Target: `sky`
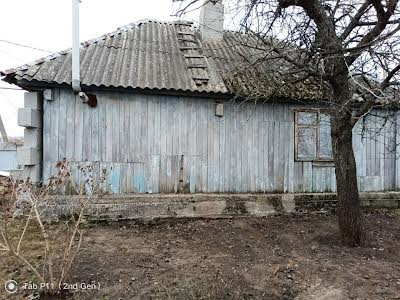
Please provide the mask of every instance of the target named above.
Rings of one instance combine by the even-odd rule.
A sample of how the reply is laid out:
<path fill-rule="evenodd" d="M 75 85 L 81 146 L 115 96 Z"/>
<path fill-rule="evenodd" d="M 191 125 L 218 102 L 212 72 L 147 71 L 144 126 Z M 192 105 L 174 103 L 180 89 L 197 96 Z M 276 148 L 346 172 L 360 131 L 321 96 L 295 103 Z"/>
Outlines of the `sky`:
<path fill-rule="evenodd" d="M 0 32 L 0 70 L 4 70 L 31 62 L 50 53 L 31 49 L 4 42 L 5 41 L 21 44 L 52 52 L 63 50 L 71 47 L 71 0 L 2 0 L 0 6 L 0 17 L 1 21 Z M 172 0 L 147 0 L 143 1 L 135 0 L 81 0 L 80 11 L 80 41 L 85 41 L 115 30 L 119 27 L 143 19 L 173 20 L 177 18 L 172 16 L 178 9 L 180 3 L 172 3 Z M 19 107 L 23 107 L 23 91 L 8 90 L 4 88 L 19 88 L 1 81 L 0 86 L 0 111 L 8 136 L 23 136 L 23 128 L 17 125 L 17 111 Z M 184 19 L 197 21 L 199 16 L 199 10 L 194 10 L 187 14 Z"/>

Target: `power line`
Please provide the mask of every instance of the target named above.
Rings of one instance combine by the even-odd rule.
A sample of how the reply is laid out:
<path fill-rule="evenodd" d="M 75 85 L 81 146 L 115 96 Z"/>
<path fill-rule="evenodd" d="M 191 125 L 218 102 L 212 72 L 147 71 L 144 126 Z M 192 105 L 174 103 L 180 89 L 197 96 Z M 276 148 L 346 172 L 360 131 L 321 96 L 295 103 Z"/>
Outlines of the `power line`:
<path fill-rule="evenodd" d="M 45 50 L 38 48 L 26 45 L 21 44 L 14 42 L 9 41 L 1 39 L 0 38 L 0 42 L 6 43 L 22 47 L 31 49 L 39 51 L 46 52 L 51 54 L 55 52 Z"/>
<path fill-rule="evenodd" d="M 23 89 L 15 88 L 4 87 L 0 87 L 0 89 L 9 90 L 24 91 Z"/>

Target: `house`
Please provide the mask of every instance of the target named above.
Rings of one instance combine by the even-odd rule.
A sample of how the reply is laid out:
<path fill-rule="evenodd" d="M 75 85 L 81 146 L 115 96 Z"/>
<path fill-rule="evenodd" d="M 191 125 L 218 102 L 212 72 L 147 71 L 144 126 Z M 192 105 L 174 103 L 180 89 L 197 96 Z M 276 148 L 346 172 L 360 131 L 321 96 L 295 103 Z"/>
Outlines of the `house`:
<path fill-rule="evenodd" d="M 9 142 L 8 139 L 1 115 L 0 116 L 0 138 L 1 136 L 0 143 L 0 172 L 17 170 L 17 145 L 14 143 Z M 0 173 L 0 176 L 5 175 Z"/>
<path fill-rule="evenodd" d="M 80 181 L 86 179 L 78 170 L 78 165 L 91 166 L 91 175 L 99 177 L 102 169 L 108 170 L 107 181 L 103 188 L 114 194 L 127 193 L 273 193 L 334 192 L 336 188 L 331 146 L 329 120 L 318 100 L 326 96 L 323 86 L 303 83 L 286 86 L 273 78 L 268 82 L 257 83 L 245 67 L 247 61 L 263 53 L 258 47 L 245 47 L 258 42 L 254 38 L 237 32 L 223 31 L 223 6 L 219 1 L 215 4 L 210 2 L 202 7 L 200 29 L 185 21 L 165 22 L 147 20 L 128 25 L 96 39 L 82 43 L 80 48 L 81 88 L 89 97 L 83 100 L 71 90 L 71 50 L 62 51 L 30 64 L 1 72 L 5 81 L 15 84 L 26 90 L 25 107 L 19 110 L 19 125 L 25 127 L 24 146 L 19 153 L 20 162 L 24 165 L 24 174 L 35 181 L 46 181 L 55 171 L 56 162 L 65 159 L 71 163 L 75 180 Z M 397 111 L 377 110 L 366 121 L 370 128 L 378 128 L 379 116 L 388 115 L 388 120 L 377 134 L 361 130 L 358 124 L 354 130 L 354 147 L 360 191 L 391 191 L 400 188 L 400 167 L 398 150 L 393 150 L 400 137 L 396 131 Z M 234 96 L 237 89 L 245 93 L 261 86 L 274 91 L 271 97 L 258 102 L 242 101 Z M 279 64 L 272 64 L 264 68 L 280 68 Z M 232 78 L 233 73 L 241 75 Z"/>
<path fill-rule="evenodd" d="M 14 143 L 4 142 L 0 142 L 0 171 L 14 171 L 18 169 L 17 160 L 17 147 Z"/>

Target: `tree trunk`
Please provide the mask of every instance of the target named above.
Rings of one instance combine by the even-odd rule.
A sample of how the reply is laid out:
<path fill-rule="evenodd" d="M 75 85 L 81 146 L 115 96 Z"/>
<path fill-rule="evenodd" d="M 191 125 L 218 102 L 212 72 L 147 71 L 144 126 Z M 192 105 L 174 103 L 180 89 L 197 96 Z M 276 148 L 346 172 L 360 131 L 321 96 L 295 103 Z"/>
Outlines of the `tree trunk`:
<path fill-rule="evenodd" d="M 352 143 L 352 126 L 350 113 L 343 116 L 332 116 L 332 142 L 335 165 L 335 169 L 337 185 L 337 192 L 338 200 L 337 211 L 339 227 L 341 238 L 344 244 L 348 246 L 356 246 L 361 245 L 364 239 L 364 233 L 362 216 L 360 204 L 359 193 L 357 183 L 356 166 Z"/>

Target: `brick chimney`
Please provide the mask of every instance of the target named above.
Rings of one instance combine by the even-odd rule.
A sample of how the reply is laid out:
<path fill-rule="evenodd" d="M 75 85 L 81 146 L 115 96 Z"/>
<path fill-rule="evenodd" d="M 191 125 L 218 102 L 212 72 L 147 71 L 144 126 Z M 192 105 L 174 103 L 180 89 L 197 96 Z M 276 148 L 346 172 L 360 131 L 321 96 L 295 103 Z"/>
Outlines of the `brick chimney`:
<path fill-rule="evenodd" d="M 215 41 L 221 41 L 223 37 L 224 8 L 222 0 L 204 0 L 204 3 L 201 9 L 200 14 L 200 34 L 204 40 Z"/>

